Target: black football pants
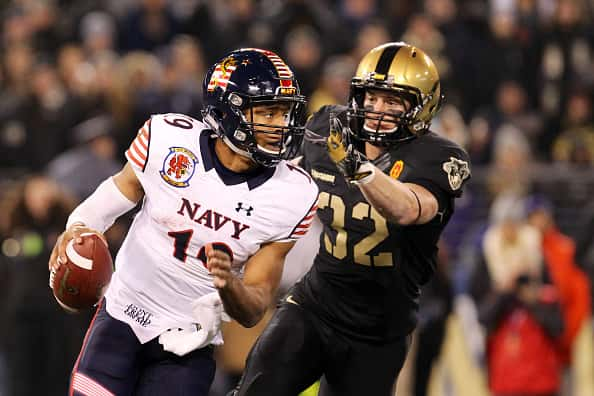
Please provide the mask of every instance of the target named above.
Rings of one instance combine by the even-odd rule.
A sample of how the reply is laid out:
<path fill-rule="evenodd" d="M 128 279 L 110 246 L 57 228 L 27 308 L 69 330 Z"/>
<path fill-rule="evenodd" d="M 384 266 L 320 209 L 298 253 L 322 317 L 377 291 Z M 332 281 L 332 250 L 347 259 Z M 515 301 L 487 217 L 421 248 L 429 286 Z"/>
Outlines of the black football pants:
<path fill-rule="evenodd" d="M 300 306 L 283 301 L 266 328 L 252 349 L 248 357 L 245 370 L 237 389 L 230 394 L 237 396 L 295 396 L 323 376 L 319 396 L 386 396 L 390 396 L 398 374 L 404 362 L 409 344 L 409 336 L 388 344 L 371 344 L 353 341 L 335 332 L 314 315 Z"/>

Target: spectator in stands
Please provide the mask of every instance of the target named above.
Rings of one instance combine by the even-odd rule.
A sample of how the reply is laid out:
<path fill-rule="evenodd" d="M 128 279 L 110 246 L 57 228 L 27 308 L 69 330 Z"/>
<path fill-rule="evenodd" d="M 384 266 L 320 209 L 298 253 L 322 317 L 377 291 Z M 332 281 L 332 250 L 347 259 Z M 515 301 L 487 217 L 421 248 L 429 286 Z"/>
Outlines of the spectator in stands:
<path fill-rule="evenodd" d="M 487 191 L 493 198 L 504 192 L 513 192 L 517 194 L 524 194 L 529 189 L 530 173 L 532 162 L 532 153 L 528 142 L 525 136 L 516 128 L 510 125 L 504 125 L 499 131 L 493 142 L 493 156 L 494 160 L 488 170 L 487 181 Z"/>
<path fill-rule="evenodd" d="M 0 166 L 9 167 L 27 168 L 29 164 L 27 153 L 27 147 L 31 140 L 25 123 L 30 114 L 27 109 L 30 95 L 30 79 L 34 67 L 36 55 L 30 46 L 22 44 L 14 44 L 5 49 L 2 61 L 2 71 L 3 79 L 0 88 Z"/>
<path fill-rule="evenodd" d="M 488 19 L 490 36 L 481 53 L 484 57 L 479 61 L 483 66 L 483 72 L 492 77 L 484 80 L 485 95 L 493 96 L 500 89 L 500 85 L 507 81 L 512 80 L 519 86 L 526 103 L 525 108 L 532 108 L 536 102 L 536 90 L 538 74 L 535 70 L 538 64 L 538 48 L 532 43 L 537 30 L 525 23 L 525 19 L 521 19 L 519 11 L 520 6 L 513 2 L 501 1 L 492 1 Z"/>
<path fill-rule="evenodd" d="M 147 52 L 134 51 L 124 55 L 120 60 L 115 74 L 110 106 L 117 128 L 121 132 L 118 136 L 118 144 L 123 151 L 135 134 L 136 126 L 144 123 L 154 112 L 153 106 L 163 102 L 161 87 L 163 76 L 163 66 L 155 55 Z"/>
<path fill-rule="evenodd" d="M 337 104 L 346 102 L 349 95 L 350 85 L 350 81 L 356 69 L 356 65 L 351 58 L 345 55 L 337 55 L 327 59 L 324 64 L 320 81 L 318 86 L 308 99 L 308 108 L 310 113 L 314 113 L 322 106 L 328 104 Z"/>
<path fill-rule="evenodd" d="M 568 95 L 572 82 L 582 84 L 593 81 L 592 67 L 594 60 L 594 54 L 591 40 L 592 30 L 592 14 L 587 11 L 587 2 L 572 0 L 559 0 L 555 2 L 556 8 L 551 26 L 547 28 L 539 39 L 542 47 L 539 68 L 541 76 L 540 91 L 540 99 L 542 110 L 545 115 L 554 119 L 560 117 L 567 104 Z"/>
<path fill-rule="evenodd" d="M 552 156 L 553 160 L 562 163 L 571 163 L 586 166 L 590 166 L 594 165 L 594 120 L 592 116 L 592 97 L 589 91 L 581 90 L 575 90 L 569 96 L 565 120 L 563 123 L 563 130 L 554 142 Z"/>
<path fill-rule="evenodd" d="M 526 203 L 526 209 L 529 223 L 537 229 L 541 235 L 543 256 L 545 265 L 558 292 L 561 309 L 564 320 L 564 330 L 560 337 L 559 344 L 562 363 L 567 366 L 571 363 L 572 347 L 575 339 L 586 319 L 590 317 L 591 312 L 590 287 L 588 279 L 575 262 L 575 242 L 560 232 L 554 221 L 552 205 L 545 197 L 534 195 L 527 198 Z"/>
<path fill-rule="evenodd" d="M 362 26 L 358 34 L 354 36 L 354 47 L 350 52 L 353 62 L 357 63 L 372 49 L 383 43 L 391 41 L 391 36 L 384 22 L 378 18 L 370 21 Z"/>
<path fill-rule="evenodd" d="M 79 202 L 89 196 L 104 179 L 120 170 L 122 165 L 116 158 L 117 146 L 113 137 L 114 123 L 109 115 L 104 114 L 87 120 L 75 127 L 73 133 L 77 146 L 55 157 L 48 165 L 47 174 Z"/>
<path fill-rule="evenodd" d="M 102 11 L 92 11 L 84 16 L 80 23 L 80 35 L 83 46 L 87 56 L 92 63 L 96 62 L 99 58 L 107 56 L 112 57 L 116 56 L 115 51 L 117 40 L 116 20 L 109 14 Z"/>
<path fill-rule="evenodd" d="M 40 63 L 35 66 L 30 80 L 31 88 L 31 95 L 27 108 L 28 114 L 24 122 L 27 132 L 28 138 L 26 146 L 26 158 L 32 170 L 40 171 L 57 155 L 72 145 L 72 138 L 67 134 L 76 123 L 78 115 L 76 111 L 75 104 L 58 75 L 55 65 L 48 63 Z"/>
<path fill-rule="evenodd" d="M 339 0 L 338 9 L 342 20 L 349 26 L 350 30 L 358 34 L 360 33 L 360 29 L 367 23 L 373 19 L 380 16 L 380 5 L 378 0 Z"/>
<path fill-rule="evenodd" d="M 76 359 L 91 313 L 76 316 L 66 315 L 54 300 L 48 281 L 46 266 L 50 251 L 63 228 L 68 215 L 74 206 L 72 198 L 63 194 L 53 182 L 44 176 L 33 175 L 18 183 L 5 192 L 0 203 L 0 238 L 2 249 L 2 263 L 7 265 L 10 279 L 9 288 L 1 302 L 1 310 L 3 321 L 0 349 L 4 349 L 9 365 L 9 390 L 6 395 L 17 396 L 44 395 L 63 395 L 67 393 L 69 372 Z"/>
<path fill-rule="evenodd" d="M 493 147 L 495 140 L 503 127 L 512 126 L 524 135 L 533 152 L 542 129 L 542 122 L 537 114 L 529 109 L 524 88 L 516 80 L 505 80 L 498 86 L 495 106 L 485 108 L 476 113 L 470 122 L 471 138 L 469 148 L 469 153 L 474 161 L 483 164 L 487 164 L 492 161 Z"/>
<path fill-rule="evenodd" d="M 120 34 L 119 45 L 120 49 L 125 51 L 138 50 L 152 51 L 170 42 L 172 38 L 180 32 L 181 28 L 181 24 L 172 11 L 169 2 L 162 0 L 142 0 L 138 2 L 138 6 L 127 13 L 123 18 L 118 29 Z"/>
<path fill-rule="evenodd" d="M 466 148 L 469 140 L 469 132 L 462 116 L 456 106 L 447 103 L 434 119 L 432 125 L 432 129 L 437 133 L 453 141 L 462 147 Z"/>
<path fill-rule="evenodd" d="M 155 109 L 155 112 L 169 113 L 168 112 L 187 114 L 199 119 L 202 106 L 202 77 L 205 72 L 204 56 L 202 52 L 201 45 L 193 37 L 180 35 L 173 39 L 172 43 L 168 46 L 165 52 L 165 64 L 163 80 L 164 102 L 161 108 Z"/>
<path fill-rule="evenodd" d="M 526 223 L 523 201 L 513 194 L 498 197 L 492 208 L 491 224 L 485 234 L 483 242 L 484 262 L 479 265 L 472 281 L 471 293 L 477 302 L 480 321 L 487 331 L 487 359 L 489 388 L 495 396 L 512 395 L 556 395 L 560 388 L 561 366 L 557 352 L 557 340 L 563 329 L 563 322 L 559 306 L 557 289 L 550 283 L 546 266 L 543 266 L 540 236 L 537 229 Z"/>
<path fill-rule="evenodd" d="M 451 72 L 451 67 L 450 62 L 446 54 L 446 43 L 445 38 L 432 22 L 428 15 L 420 13 L 412 16 L 405 31 L 402 36 L 402 40 L 425 50 L 428 55 L 434 60 L 437 68 L 440 72 L 440 79 L 449 80 Z"/>
<path fill-rule="evenodd" d="M 313 28 L 303 25 L 293 29 L 287 33 L 283 48 L 286 55 L 287 62 L 291 67 L 295 74 L 299 79 L 299 84 L 302 92 L 307 98 L 313 92 L 319 81 L 320 77 L 320 66 L 322 61 L 323 49 L 320 44 L 320 38 L 318 33 Z"/>

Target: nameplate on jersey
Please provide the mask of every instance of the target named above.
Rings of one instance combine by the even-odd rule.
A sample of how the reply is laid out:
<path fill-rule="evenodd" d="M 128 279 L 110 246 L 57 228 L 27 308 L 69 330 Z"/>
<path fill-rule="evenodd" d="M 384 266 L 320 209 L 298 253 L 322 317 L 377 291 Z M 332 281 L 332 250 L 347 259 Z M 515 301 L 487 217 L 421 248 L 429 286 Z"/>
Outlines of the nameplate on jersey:
<path fill-rule="evenodd" d="M 189 182 L 193 175 L 198 161 L 196 156 L 188 149 L 181 147 L 170 147 L 167 155 L 164 160 L 162 169 L 160 172 L 161 178 L 174 187 L 189 187 Z"/>
<path fill-rule="evenodd" d="M 330 183 L 334 183 L 335 181 L 335 175 L 330 174 L 319 171 L 312 169 L 311 172 L 311 176 L 316 179 L 322 181 Z"/>
<path fill-rule="evenodd" d="M 251 227 L 250 226 L 228 216 L 212 208 L 208 208 L 199 203 L 191 201 L 182 197 L 179 210 L 176 213 L 181 216 L 188 218 L 198 224 L 215 231 L 227 232 L 230 237 L 236 240 L 240 240 L 243 232 Z M 253 211 L 253 207 L 242 207 L 242 209 L 249 212 L 251 217 L 251 212 Z"/>

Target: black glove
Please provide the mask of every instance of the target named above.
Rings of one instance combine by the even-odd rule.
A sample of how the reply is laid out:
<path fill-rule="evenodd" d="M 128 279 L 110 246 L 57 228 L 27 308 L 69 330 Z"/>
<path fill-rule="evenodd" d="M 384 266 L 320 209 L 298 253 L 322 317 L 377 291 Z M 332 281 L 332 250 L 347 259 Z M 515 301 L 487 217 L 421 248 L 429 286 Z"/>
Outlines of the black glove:
<path fill-rule="evenodd" d="M 350 132 L 348 128 L 343 126 L 341 122 L 334 113 L 330 113 L 330 133 L 327 142 L 327 149 L 330 157 L 337 167 L 345 177 L 345 179 L 351 183 L 365 183 L 371 181 L 374 173 L 374 168 L 367 158 L 355 148 L 351 141 Z"/>

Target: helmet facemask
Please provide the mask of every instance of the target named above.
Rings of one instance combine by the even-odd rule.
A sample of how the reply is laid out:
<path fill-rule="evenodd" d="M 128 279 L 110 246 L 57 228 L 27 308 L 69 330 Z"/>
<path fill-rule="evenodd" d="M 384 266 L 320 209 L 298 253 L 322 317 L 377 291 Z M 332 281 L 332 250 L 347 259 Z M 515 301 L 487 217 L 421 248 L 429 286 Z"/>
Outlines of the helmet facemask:
<path fill-rule="evenodd" d="M 389 146 L 396 143 L 403 142 L 413 139 L 423 130 L 427 128 L 427 124 L 417 120 L 417 116 L 422 110 L 428 99 L 422 100 L 419 90 L 406 86 L 388 85 L 375 82 L 361 82 L 353 81 L 347 114 L 351 131 L 357 139 L 368 142 L 377 146 Z M 375 111 L 371 108 L 365 106 L 365 100 L 366 92 L 373 90 L 388 93 L 406 104 L 404 112 L 387 112 Z M 376 121 L 378 125 L 374 128 L 370 128 L 365 121 Z M 394 124 L 393 128 L 385 128 L 386 124 Z"/>

